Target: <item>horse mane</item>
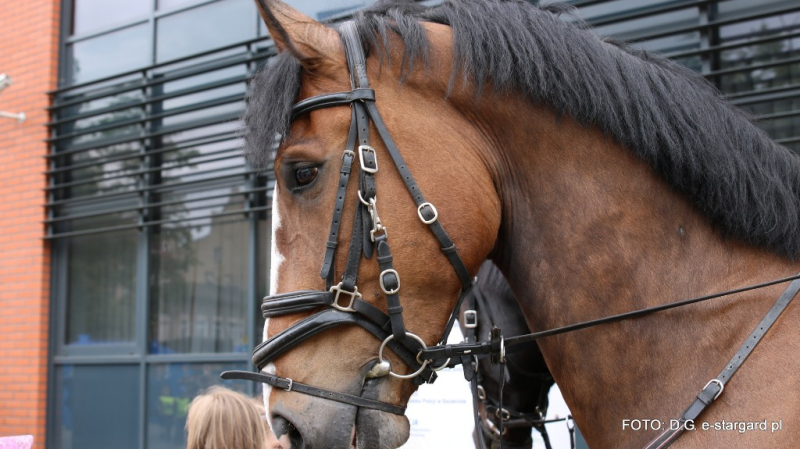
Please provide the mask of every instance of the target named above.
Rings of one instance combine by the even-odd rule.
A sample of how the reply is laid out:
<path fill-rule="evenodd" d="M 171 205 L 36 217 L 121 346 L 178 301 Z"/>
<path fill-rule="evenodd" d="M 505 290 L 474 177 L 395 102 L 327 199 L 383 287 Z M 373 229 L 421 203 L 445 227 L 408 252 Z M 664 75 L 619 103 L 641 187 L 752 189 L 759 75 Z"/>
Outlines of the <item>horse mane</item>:
<path fill-rule="evenodd" d="M 619 42 L 599 38 L 581 21 L 558 18 L 572 7 L 562 5 L 535 6 L 521 0 L 456 0 L 429 7 L 410 1 L 383 2 L 357 14 L 354 20 L 368 52 L 376 52 L 382 61 L 388 61 L 389 32 L 399 36 L 404 44 L 401 73 L 409 74 L 417 64 L 427 65 L 429 43 L 421 23 L 433 22 L 451 26 L 454 38 L 454 66 L 449 89 L 473 86 L 478 96 L 488 85 L 494 92 L 522 92 L 534 103 L 548 106 L 561 116 L 569 116 L 581 124 L 598 127 L 604 134 L 644 159 L 676 189 L 688 196 L 705 215 L 725 234 L 793 259 L 800 257 L 800 156 L 773 142 L 765 132 L 754 125 L 748 115 L 725 101 L 717 89 L 695 72 L 661 56 L 630 48 Z M 300 90 L 300 65 L 284 52 L 254 80 L 248 109 L 244 116 L 246 153 L 250 162 L 259 167 L 268 162 L 276 136 L 288 132 L 291 105 Z"/>

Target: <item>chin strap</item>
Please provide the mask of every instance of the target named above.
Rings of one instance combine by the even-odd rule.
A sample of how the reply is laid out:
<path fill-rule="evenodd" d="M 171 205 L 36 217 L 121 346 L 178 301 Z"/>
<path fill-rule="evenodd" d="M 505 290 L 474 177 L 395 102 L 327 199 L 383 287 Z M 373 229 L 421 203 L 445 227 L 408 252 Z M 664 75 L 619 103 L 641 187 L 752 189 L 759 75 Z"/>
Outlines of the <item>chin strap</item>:
<path fill-rule="evenodd" d="M 397 406 L 383 402 L 349 394 L 335 392 L 315 387 L 271 374 L 265 373 L 258 373 L 242 371 L 226 371 L 221 374 L 221 378 L 226 379 L 233 379 L 248 380 L 263 383 L 288 392 L 292 391 L 301 393 L 358 407 L 367 408 L 386 412 L 401 416 L 405 414 L 406 407 Z"/>

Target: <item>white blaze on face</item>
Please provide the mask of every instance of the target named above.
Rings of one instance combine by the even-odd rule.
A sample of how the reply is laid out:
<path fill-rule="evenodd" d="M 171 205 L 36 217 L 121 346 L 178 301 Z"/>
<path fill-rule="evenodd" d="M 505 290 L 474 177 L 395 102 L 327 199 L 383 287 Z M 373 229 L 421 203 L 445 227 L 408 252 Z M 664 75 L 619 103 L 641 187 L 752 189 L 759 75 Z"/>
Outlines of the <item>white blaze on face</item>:
<path fill-rule="evenodd" d="M 273 193 L 272 212 L 271 250 L 270 269 L 270 289 L 269 294 L 274 295 L 278 290 L 278 270 L 284 259 L 278 250 L 276 242 L 276 231 L 281 227 L 281 221 L 278 208 L 278 186 L 276 185 Z M 269 399 L 272 387 L 263 383 L 263 392 L 264 404 L 267 411 L 266 416 L 267 421 L 271 429 L 271 417 L 269 411 Z M 273 363 L 270 363 L 261 371 L 270 374 L 275 374 L 276 368 Z M 263 341 L 266 341 L 269 337 L 268 333 L 269 317 L 265 321 L 263 332 Z"/>

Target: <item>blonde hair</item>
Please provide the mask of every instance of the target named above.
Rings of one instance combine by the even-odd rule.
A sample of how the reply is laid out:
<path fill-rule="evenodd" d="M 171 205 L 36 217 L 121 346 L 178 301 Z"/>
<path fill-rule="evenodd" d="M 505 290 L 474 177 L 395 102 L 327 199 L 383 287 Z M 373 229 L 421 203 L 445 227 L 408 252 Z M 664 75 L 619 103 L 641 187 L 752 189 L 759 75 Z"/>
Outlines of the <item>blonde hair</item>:
<path fill-rule="evenodd" d="M 263 449 L 266 445 L 265 425 L 262 414 L 251 400 L 243 394 L 218 386 L 213 386 L 204 393 L 196 397 L 190 404 L 186 424 L 186 429 L 188 433 L 187 449 L 225 449 L 229 448 L 244 449 Z"/>

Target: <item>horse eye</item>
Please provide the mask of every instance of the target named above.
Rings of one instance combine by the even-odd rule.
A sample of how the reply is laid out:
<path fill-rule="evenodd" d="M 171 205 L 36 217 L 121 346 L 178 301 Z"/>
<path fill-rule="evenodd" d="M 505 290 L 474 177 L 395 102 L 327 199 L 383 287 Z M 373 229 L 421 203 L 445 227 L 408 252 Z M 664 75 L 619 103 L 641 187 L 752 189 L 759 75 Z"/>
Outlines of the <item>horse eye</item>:
<path fill-rule="evenodd" d="M 302 187 L 308 185 L 315 180 L 318 173 L 318 168 L 314 167 L 303 167 L 295 170 L 294 174 L 297 187 Z"/>

